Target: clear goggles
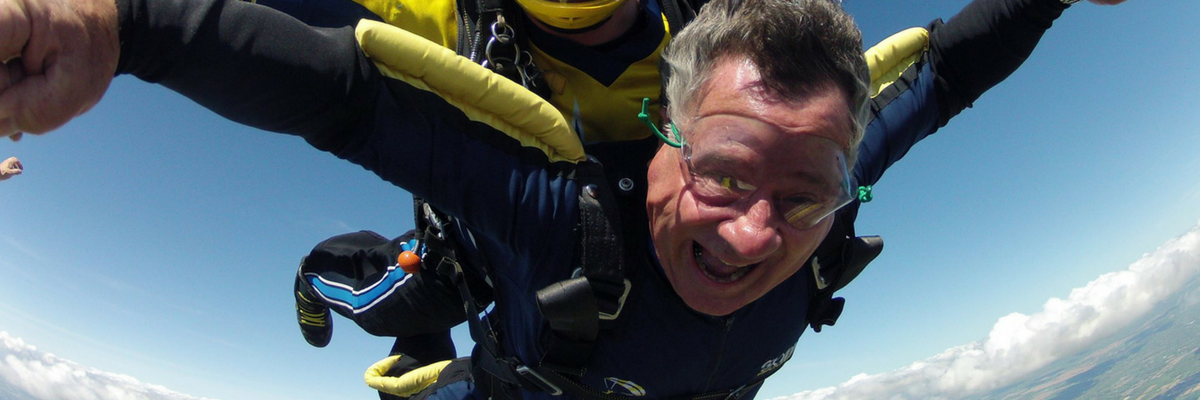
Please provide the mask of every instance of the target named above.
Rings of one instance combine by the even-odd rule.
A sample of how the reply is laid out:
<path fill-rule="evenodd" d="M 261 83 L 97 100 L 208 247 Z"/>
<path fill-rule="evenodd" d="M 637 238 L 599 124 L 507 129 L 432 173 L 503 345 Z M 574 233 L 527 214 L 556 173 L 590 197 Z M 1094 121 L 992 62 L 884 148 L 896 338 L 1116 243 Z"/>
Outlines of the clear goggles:
<path fill-rule="evenodd" d="M 763 188 L 771 190 L 770 198 L 775 209 L 787 223 L 798 229 L 809 229 L 855 199 L 851 178 L 848 172 L 844 148 L 834 141 L 815 135 L 802 135 L 788 140 L 786 149 L 778 149 L 758 140 L 778 134 L 771 125 L 755 119 L 735 116 L 717 116 L 698 119 L 688 127 L 689 140 L 680 139 L 683 169 L 692 193 L 699 201 L 714 207 L 732 206 Z"/>

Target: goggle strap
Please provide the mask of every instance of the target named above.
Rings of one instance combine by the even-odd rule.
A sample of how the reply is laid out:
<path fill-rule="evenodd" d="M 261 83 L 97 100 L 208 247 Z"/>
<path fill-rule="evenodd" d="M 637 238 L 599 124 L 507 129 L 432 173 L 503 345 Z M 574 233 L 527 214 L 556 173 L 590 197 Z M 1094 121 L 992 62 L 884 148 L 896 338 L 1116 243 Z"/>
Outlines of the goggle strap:
<path fill-rule="evenodd" d="M 637 115 L 638 119 L 648 125 L 655 135 L 666 144 L 669 146 L 677 148 L 681 148 L 686 142 L 681 135 L 673 123 L 670 126 L 672 132 L 675 137 L 675 141 L 665 136 L 651 120 L 647 111 L 650 98 L 643 98 L 641 112 Z"/>
<path fill-rule="evenodd" d="M 872 186 L 869 185 L 865 186 L 859 186 L 857 190 L 857 199 L 862 203 L 867 203 L 873 200 Z"/>

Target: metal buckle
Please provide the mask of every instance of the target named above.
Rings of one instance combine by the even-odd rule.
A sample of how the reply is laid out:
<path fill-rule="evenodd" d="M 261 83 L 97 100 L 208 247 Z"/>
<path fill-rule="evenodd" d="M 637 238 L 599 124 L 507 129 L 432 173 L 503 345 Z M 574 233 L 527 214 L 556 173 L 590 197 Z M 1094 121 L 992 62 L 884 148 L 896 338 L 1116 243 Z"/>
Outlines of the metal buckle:
<path fill-rule="evenodd" d="M 527 366 L 522 365 L 516 368 L 515 371 L 524 378 L 532 382 L 542 390 L 554 396 L 558 396 L 563 394 L 563 392 L 560 388 L 549 381 L 541 375 Z"/>
<path fill-rule="evenodd" d="M 818 260 L 818 257 L 814 256 L 812 259 L 811 265 L 814 275 L 815 279 L 815 283 L 818 290 L 824 290 L 828 285 L 828 283 L 820 273 L 820 269 L 821 267 Z"/>
<path fill-rule="evenodd" d="M 599 312 L 599 320 L 614 320 L 619 317 L 624 305 L 631 290 L 631 282 L 627 279 L 623 279 L 624 289 L 623 294 L 617 299 L 618 305 L 614 313 L 610 314 Z"/>

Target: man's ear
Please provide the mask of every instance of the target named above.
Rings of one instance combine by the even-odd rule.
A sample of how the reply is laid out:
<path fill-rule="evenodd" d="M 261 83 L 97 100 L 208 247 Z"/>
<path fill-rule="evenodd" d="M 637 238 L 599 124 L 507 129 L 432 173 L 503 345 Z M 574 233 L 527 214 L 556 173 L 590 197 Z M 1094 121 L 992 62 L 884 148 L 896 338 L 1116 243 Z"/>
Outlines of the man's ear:
<path fill-rule="evenodd" d="M 661 123 L 659 127 L 664 131 L 669 131 L 669 126 L 670 126 L 668 118 L 668 106 L 664 104 L 659 108 L 660 119 Z M 666 146 L 666 143 L 659 139 L 657 149 L 661 150 L 663 146 Z"/>

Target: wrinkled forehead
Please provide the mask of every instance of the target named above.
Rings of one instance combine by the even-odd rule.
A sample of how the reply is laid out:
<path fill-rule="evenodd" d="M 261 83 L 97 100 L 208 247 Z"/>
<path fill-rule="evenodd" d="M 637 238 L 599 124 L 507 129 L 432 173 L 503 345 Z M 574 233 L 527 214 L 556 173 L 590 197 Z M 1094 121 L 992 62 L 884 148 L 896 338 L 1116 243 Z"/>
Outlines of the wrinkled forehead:
<path fill-rule="evenodd" d="M 814 86 L 791 98 L 785 98 L 766 89 L 755 71 L 743 66 L 739 68 L 725 68 L 715 73 L 712 80 L 708 81 L 693 105 L 679 115 L 681 124 L 698 126 L 683 126 L 697 135 L 710 134 L 711 128 L 724 125 L 731 129 L 751 129 L 757 131 L 775 130 L 777 134 L 799 134 L 820 136 L 839 144 L 846 149 L 850 149 L 856 136 L 854 121 L 844 92 L 831 83 Z M 742 119 L 726 118 L 721 116 L 746 117 Z"/>
<path fill-rule="evenodd" d="M 698 119 L 687 130 L 685 137 L 689 148 L 688 154 L 692 162 L 709 165 L 720 165 L 722 169 L 732 173 L 741 170 L 747 174 L 762 175 L 766 178 L 785 178 L 819 182 L 825 185 L 840 186 L 847 171 L 845 146 L 834 138 L 845 140 L 838 132 L 817 132 L 788 130 L 757 119 L 733 115 L 716 115 Z"/>
<path fill-rule="evenodd" d="M 755 152 L 761 157 L 777 159 L 785 163 L 788 159 L 827 158 L 832 155 L 840 155 L 843 159 L 848 152 L 847 146 L 851 133 L 845 124 L 833 124 L 826 127 L 812 126 L 801 129 L 773 124 L 759 119 L 736 115 L 723 114 L 703 117 L 693 121 L 690 126 L 685 127 L 684 139 L 695 149 L 700 149 L 719 154 L 723 153 L 736 154 L 744 152 Z"/>

